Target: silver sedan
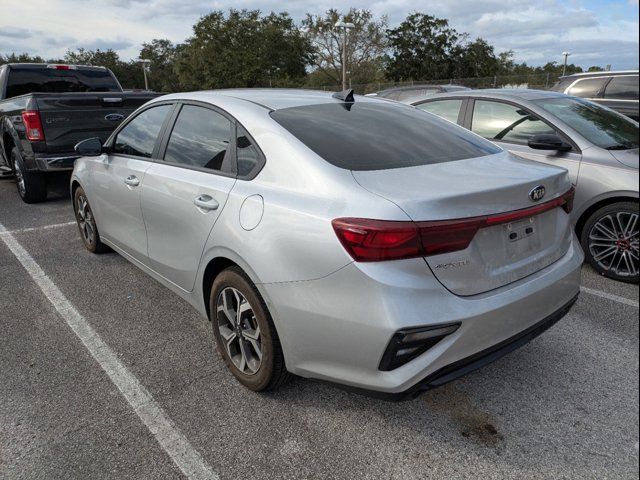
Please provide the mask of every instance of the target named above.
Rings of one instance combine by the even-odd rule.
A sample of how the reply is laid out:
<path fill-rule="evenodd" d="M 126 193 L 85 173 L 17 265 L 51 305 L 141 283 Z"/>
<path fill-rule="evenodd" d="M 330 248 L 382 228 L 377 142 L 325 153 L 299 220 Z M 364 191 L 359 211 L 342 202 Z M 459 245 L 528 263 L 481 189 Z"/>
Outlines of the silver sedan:
<path fill-rule="evenodd" d="M 236 378 L 251 390 L 275 389 L 292 374 L 329 381 L 387 396 L 412 395 L 449 381 L 506 354 L 544 331 L 568 311 L 578 294 L 583 255 L 569 223 L 574 191 L 565 169 L 520 159 L 465 129 L 405 105 L 354 95 L 290 90 L 231 90 L 175 94 L 152 100 L 124 121 L 103 146 L 96 138 L 80 142 L 71 185 L 76 217 L 84 246 L 95 254 L 113 249 L 193 305 L 212 324 L 219 352 Z"/>
<path fill-rule="evenodd" d="M 639 224 L 638 220 L 639 176 L 639 134 L 638 123 L 614 111 L 586 100 L 554 92 L 519 89 L 500 89 L 449 93 L 411 101 L 419 108 L 457 123 L 490 140 L 513 153 L 528 159 L 566 168 L 576 188 L 576 196 L 572 220 L 588 261 L 600 274 L 618 280 L 637 283 L 639 276 Z"/>

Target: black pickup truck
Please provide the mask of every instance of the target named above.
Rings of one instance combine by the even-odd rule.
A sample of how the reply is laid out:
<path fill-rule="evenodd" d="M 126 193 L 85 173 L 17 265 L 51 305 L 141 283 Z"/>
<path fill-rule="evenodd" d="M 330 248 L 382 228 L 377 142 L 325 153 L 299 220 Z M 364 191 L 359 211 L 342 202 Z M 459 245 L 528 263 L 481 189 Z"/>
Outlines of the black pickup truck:
<path fill-rule="evenodd" d="M 47 172 L 71 170 L 78 155 L 74 152 L 74 145 L 85 138 L 98 137 L 104 142 L 119 123 L 138 107 L 159 94 L 152 92 L 125 92 L 111 71 L 103 67 L 49 64 L 25 64 L 15 63 L 0 66 L 0 175 L 15 174 L 19 194 L 25 202 L 32 203 L 45 200 L 47 195 Z"/>

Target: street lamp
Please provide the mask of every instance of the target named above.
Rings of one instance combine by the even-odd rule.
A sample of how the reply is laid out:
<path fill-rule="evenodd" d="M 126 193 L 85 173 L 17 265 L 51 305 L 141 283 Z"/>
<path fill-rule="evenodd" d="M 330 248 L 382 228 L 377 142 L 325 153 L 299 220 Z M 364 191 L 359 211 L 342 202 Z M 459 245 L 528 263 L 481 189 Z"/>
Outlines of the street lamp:
<path fill-rule="evenodd" d="M 347 51 L 347 31 L 356 27 L 353 23 L 346 23 L 342 21 L 337 21 L 334 26 L 338 29 L 343 28 L 343 36 L 342 69 L 342 89 L 345 90 L 347 89 L 346 75 Z"/>
<path fill-rule="evenodd" d="M 137 62 L 140 62 L 142 66 L 144 78 L 145 90 L 149 90 L 148 89 L 147 71 L 149 71 L 149 67 L 152 60 L 139 58 Z"/>
<path fill-rule="evenodd" d="M 564 56 L 564 60 L 563 71 L 562 76 L 565 76 L 567 64 L 568 55 L 569 57 L 571 54 L 571 52 L 566 51 L 561 54 Z"/>

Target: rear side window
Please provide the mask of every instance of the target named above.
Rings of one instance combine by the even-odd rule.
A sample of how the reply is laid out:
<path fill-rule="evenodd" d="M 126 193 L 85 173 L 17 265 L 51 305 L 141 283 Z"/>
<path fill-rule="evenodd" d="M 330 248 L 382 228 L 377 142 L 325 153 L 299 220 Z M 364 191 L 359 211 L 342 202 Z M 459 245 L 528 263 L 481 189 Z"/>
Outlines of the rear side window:
<path fill-rule="evenodd" d="M 532 136 L 540 134 L 556 134 L 555 130 L 550 127 L 536 116 L 516 106 L 499 102 L 484 100 L 476 100 L 475 102 L 472 120 L 472 131 L 488 139 L 521 144 L 526 144 Z"/>
<path fill-rule="evenodd" d="M 350 170 L 379 170 L 433 164 L 494 154 L 500 152 L 500 148 L 470 133 L 464 129 L 414 108 L 380 102 L 356 102 L 352 104 L 334 103 L 287 108 L 270 113 L 272 118 L 318 155 L 333 165 Z"/>
<path fill-rule="evenodd" d="M 261 166 L 263 159 L 258 149 L 254 144 L 246 131 L 243 127 L 239 126 L 237 128 L 236 149 L 236 153 L 238 169 L 238 176 L 243 177 L 250 176 L 255 170 Z"/>
<path fill-rule="evenodd" d="M 80 69 L 60 70 L 52 68 L 25 68 L 13 67 L 9 69 L 6 96 L 8 98 L 30 93 L 54 93 L 77 92 L 121 92 L 119 85 L 110 72 L 105 69 Z"/>
<path fill-rule="evenodd" d="M 452 122 L 456 124 L 459 114 L 463 99 L 452 99 L 450 100 L 443 100 L 419 104 L 417 107 L 423 110 L 436 115 Z"/>
<path fill-rule="evenodd" d="M 232 172 L 230 153 L 229 148 L 231 137 L 231 123 L 225 116 L 208 108 L 190 105 L 184 105 L 179 114 L 168 143 L 164 159 L 165 161 L 188 167 L 199 168 L 216 171 Z"/>
<path fill-rule="evenodd" d="M 579 97 L 586 98 L 595 98 L 602 89 L 608 78 L 591 78 L 589 79 L 583 79 L 579 80 L 568 90 L 567 94 Z"/>
<path fill-rule="evenodd" d="M 632 100 L 638 101 L 639 97 L 639 76 L 628 75 L 630 76 L 625 76 L 613 77 L 607 86 L 605 92 L 605 98 L 611 99 Z"/>
<path fill-rule="evenodd" d="M 112 149 L 112 153 L 151 158 L 158 135 L 165 119 L 173 105 L 161 105 L 159 106 L 150 108 L 140 113 L 127 124 L 117 135 Z"/>

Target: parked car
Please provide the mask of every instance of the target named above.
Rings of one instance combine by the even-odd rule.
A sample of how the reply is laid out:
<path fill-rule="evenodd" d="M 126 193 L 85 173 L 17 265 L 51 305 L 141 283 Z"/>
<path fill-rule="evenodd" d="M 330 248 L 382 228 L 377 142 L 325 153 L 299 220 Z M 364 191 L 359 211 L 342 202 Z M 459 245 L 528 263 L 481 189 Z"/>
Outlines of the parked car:
<path fill-rule="evenodd" d="M 587 99 L 613 109 L 638 121 L 639 117 L 639 73 L 637 69 L 633 71 L 612 71 L 580 73 L 561 77 L 551 90 Z"/>
<path fill-rule="evenodd" d="M 573 189 L 565 169 L 520 159 L 466 130 L 402 104 L 344 93 L 254 89 L 171 94 L 151 101 L 129 117 L 102 146 L 99 139 L 86 140 L 75 147 L 84 156 L 76 161 L 71 186 L 77 223 L 86 249 L 97 254 L 109 246 L 186 300 L 211 322 L 219 351 L 236 379 L 252 390 L 275 389 L 290 373 L 386 394 L 413 394 L 446 382 L 506 354 L 545 330 L 567 312 L 578 294 L 583 255 L 570 226 Z"/>
<path fill-rule="evenodd" d="M 467 128 L 516 154 L 529 159 L 566 168 L 577 189 L 572 219 L 589 263 L 601 274 L 622 281 L 638 283 L 638 200 L 639 196 L 638 163 L 638 123 L 620 114 L 586 100 L 554 92 L 517 89 L 512 90 L 503 89 L 453 93 L 413 102 L 418 108 L 440 116 Z"/>
<path fill-rule="evenodd" d="M 463 86 L 448 84 L 443 85 L 417 85 L 400 87 L 396 87 L 380 91 L 374 94 L 367 95 L 408 103 L 413 99 L 437 94 L 458 91 L 466 91 L 471 89 Z"/>
<path fill-rule="evenodd" d="M 111 71 L 103 67 L 66 65 L 13 63 L 0 66 L 0 174 L 15 174 L 18 191 L 22 199 L 28 203 L 43 201 L 47 195 L 47 173 L 61 171 L 71 171 L 77 155 L 73 149 L 74 145 L 85 138 L 98 137 L 104 141 L 126 116 L 147 101 L 159 95 L 152 92 L 125 93 Z"/>

